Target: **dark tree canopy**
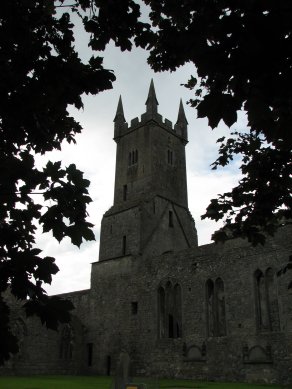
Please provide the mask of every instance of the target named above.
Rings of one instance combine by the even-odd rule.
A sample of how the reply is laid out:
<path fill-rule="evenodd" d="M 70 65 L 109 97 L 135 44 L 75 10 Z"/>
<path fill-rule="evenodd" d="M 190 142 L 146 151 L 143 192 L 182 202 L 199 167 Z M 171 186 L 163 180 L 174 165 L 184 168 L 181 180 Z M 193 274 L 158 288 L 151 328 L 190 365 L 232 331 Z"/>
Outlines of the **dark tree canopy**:
<path fill-rule="evenodd" d="M 212 236 L 216 241 L 238 236 L 247 237 L 253 244 L 265 241 L 265 234 L 273 234 L 277 227 L 291 218 L 292 158 L 291 154 L 292 136 L 292 3 L 288 0 L 272 1 L 246 0 L 234 2 L 233 0 L 199 0 L 163 1 L 145 0 L 151 7 L 151 19 L 157 31 L 150 49 L 149 62 L 155 71 L 173 70 L 187 62 L 193 62 L 197 70 L 197 76 L 190 79 L 186 86 L 195 90 L 195 95 L 190 104 L 197 109 L 198 117 L 208 117 L 210 128 L 215 128 L 222 119 L 228 127 L 236 123 L 238 110 L 246 110 L 250 129 L 248 134 L 234 133 L 232 138 L 222 142 L 218 160 L 213 164 L 213 168 L 227 165 L 235 153 L 241 155 L 243 159 L 241 170 L 244 177 L 236 188 L 211 201 L 204 218 L 224 219 L 226 227 Z"/>
<path fill-rule="evenodd" d="M 74 164 L 67 167 L 49 161 L 43 169 L 35 167 L 35 156 L 60 148 L 63 141 L 74 142 L 74 136 L 82 131 L 81 127 L 68 112 L 68 106 L 82 107 L 82 94 L 95 94 L 110 88 L 115 78 L 112 72 L 103 68 L 101 57 L 95 55 L 85 64 L 74 48 L 72 12 L 81 18 L 85 29 L 89 34 L 89 46 L 94 51 L 102 51 L 111 40 L 123 51 L 139 45 L 149 51 L 149 64 L 155 71 L 174 70 L 188 62 L 194 63 L 197 72 L 185 85 L 195 92 L 190 104 L 197 109 L 198 117 L 206 117 L 214 129 L 222 119 L 229 127 L 236 123 L 238 111 L 244 109 L 247 113 L 249 127 L 245 134 L 236 132 L 228 139 L 221 139 L 218 159 L 213 164 L 214 168 L 227 165 L 235 154 L 241 156 L 243 178 L 237 187 L 211 201 L 204 217 L 225 220 L 226 226 L 214 235 L 215 240 L 224 240 L 234 236 L 246 237 L 255 244 L 264 241 L 264 233 L 273 234 L 277 227 L 291 219 L 291 191 L 292 59 L 292 5 L 290 0 L 177 0 L 143 0 L 150 8 L 150 23 L 145 23 L 141 17 L 138 0 L 58 0 L 8 0 L 1 3 L 0 26 L 0 161 L 1 170 L 0 193 L 1 198 L 0 209 L 0 364 L 18 350 L 16 339 L 9 329 L 9 309 L 3 294 L 8 290 L 18 299 L 22 300 L 24 309 L 28 315 L 37 314 L 49 328 L 57 328 L 58 322 L 68 321 L 72 304 L 63 300 L 47 297 L 42 283 L 50 283 L 52 277 L 58 270 L 54 258 L 41 256 L 41 250 L 35 246 L 35 234 L 38 224 L 60 241 L 67 235 L 78 246 L 85 240 L 94 239 L 90 224 L 86 219 L 86 206 L 91 200 L 88 194 L 89 183 Z"/>
<path fill-rule="evenodd" d="M 0 28 L 0 161 L 1 170 L 0 193 L 1 198 L 0 247 L 0 363 L 9 358 L 9 352 L 17 352 L 16 339 L 9 329 L 8 324 L 9 308 L 2 295 L 8 289 L 18 299 L 23 300 L 23 306 L 27 315 L 37 314 L 49 328 L 56 328 L 58 321 L 69 321 L 69 312 L 72 308 L 72 303 L 56 298 L 49 298 L 42 287 L 43 283 L 50 283 L 53 275 L 58 271 L 54 258 L 41 256 L 41 250 L 35 246 L 35 234 L 37 225 L 41 225 L 44 231 L 52 231 L 54 237 L 60 241 L 66 236 L 71 238 L 72 243 L 79 246 L 83 240 L 94 240 L 92 226 L 86 219 L 86 206 L 91 200 L 88 194 L 89 181 L 83 178 L 83 174 L 72 164 L 67 167 L 62 167 L 61 162 L 49 163 L 42 169 L 35 167 L 35 155 L 61 148 L 61 141 L 74 142 L 74 136 L 81 131 L 81 126 L 68 113 L 68 106 L 82 107 L 81 94 L 94 94 L 111 87 L 115 78 L 111 71 L 103 69 L 101 57 L 92 57 L 88 63 L 83 63 L 74 49 L 73 27 L 68 14 L 64 13 L 57 16 L 49 1 L 25 0 L 14 0 L 1 3 Z"/>

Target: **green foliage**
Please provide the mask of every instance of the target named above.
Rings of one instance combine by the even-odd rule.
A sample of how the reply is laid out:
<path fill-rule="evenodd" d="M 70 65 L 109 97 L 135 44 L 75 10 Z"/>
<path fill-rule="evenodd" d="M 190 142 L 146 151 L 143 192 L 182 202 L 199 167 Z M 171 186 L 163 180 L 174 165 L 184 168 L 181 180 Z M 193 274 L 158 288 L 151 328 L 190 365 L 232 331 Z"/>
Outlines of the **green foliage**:
<path fill-rule="evenodd" d="M 241 169 L 243 176 L 238 185 L 229 192 L 219 195 L 219 199 L 213 199 L 202 218 L 210 218 L 215 220 L 224 219 L 224 227 L 213 234 L 215 242 L 237 237 L 247 238 L 252 244 L 264 243 L 266 234 L 273 235 L 279 226 L 290 223 L 292 201 L 290 192 L 292 185 L 291 167 L 292 159 L 292 152 L 278 142 L 278 147 L 268 144 L 258 136 L 251 134 L 241 134 L 234 132 L 232 138 L 227 139 L 223 138 L 218 140 L 221 144 L 219 150 L 219 157 L 213 164 L 213 170 L 220 166 L 226 166 L 235 155 L 242 155 Z"/>
<path fill-rule="evenodd" d="M 223 219 L 227 227 L 213 235 L 216 242 L 239 236 L 246 237 L 254 244 L 263 243 L 267 234 L 273 235 L 277 228 L 290 220 L 292 216 L 290 199 L 292 166 L 291 162 L 292 88 L 292 3 L 287 0 L 275 2 L 257 0 L 237 2 L 230 0 L 190 0 L 168 1 L 144 0 L 151 8 L 150 18 L 155 29 L 151 38 L 149 62 L 155 71 L 174 70 L 188 62 L 194 63 L 197 71 L 197 78 L 192 76 L 185 86 L 194 92 L 195 96 L 189 103 L 197 109 L 198 117 L 207 118 L 212 129 L 216 127 L 221 120 L 229 127 L 236 123 L 239 109 L 246 110 L 250 134 L 234 134 L 219 151 L 219 157 L 213 166 L 224 166 L 237 154 L 244 160 L 241 169 L 244 178 L 232 191 L 212 200 L 203 218 Z"/>
<path fill-rule="evenodd" d="M 56 329 L 59 322 L 68 322 L 70 318 L 69 312 L 73 309 L 72 303 L 56 297 L 49 298 L 43 288 L 43 283 L 51 283 L 52 277 L 58 270 L 54 258 L 41 256 L 41 249 L 35 247 L 35 234 L 38 225 L 42 226 L 44 232 L 52 231 L 54 237 L 59 241 L 68 236 L 75 245 L 80 246 L 83 240 L 93 240 L 92 224 L 87 221 L 86 205 L 92 201 L 88 194 L 89 181 L 83 178 L 83 174 L 73 164 L 63 169 L 61 162 L 49 163 L 42 169 L 35 167 L 35 156 L 55 149 L 60 150 L 62 141 L 75 142 L 74 136 L 81 131 L 81 127 L 68 112 L 68 106 L 72 105 L 79 109 L 83 107 L 82 94 L 95 94 L 111 87 L 115 78 L 112 72 L 103 68 L 101 57 L 92 57 L 88 63 L 83 63 L 74 47 L 73 25 L 69 13 L 56 13 L 53 1 L 37 0 L 14 0 L 2 3 L 0 19 L 0 158 L 1 173 L 0 192 L 1 199 L 0 212 L 0 319 L 0 365 L 9 358 L 9 353 L 17 352 L 17 340 L 9 328 L 9 307 L 3 296 L 8 291 L 17 298 L 24 301 L 23 308 L 27 315 L 38 315 L 47 328 Z"/>
<path fill-rule="evenodd" d="M 292 255 L 290 255 L 289 258 L 289 262 L 284 265 L 277 273 L 277 276 L 281 276 L 285 274 L 288 270 L 292 270 Z M 288 285 L 288 289 L 292 289 L 292 281 L 290 281 Z"/>

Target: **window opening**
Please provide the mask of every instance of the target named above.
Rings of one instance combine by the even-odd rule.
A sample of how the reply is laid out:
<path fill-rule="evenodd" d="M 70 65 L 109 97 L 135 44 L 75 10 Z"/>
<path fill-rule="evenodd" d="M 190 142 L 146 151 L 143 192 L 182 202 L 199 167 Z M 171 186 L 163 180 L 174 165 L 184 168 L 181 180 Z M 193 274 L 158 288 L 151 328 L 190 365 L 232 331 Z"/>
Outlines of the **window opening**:
<path fill-rule="evenodd" d="M 138 311 L 138 302 L 134 301 L 135 302 L 131 302 L 131 311 L 132 315 L 137 315 Z"/>
<path fill-rule="evenodd" d="M 280 329 L 279 310 L 277 294 L 277 290 L 274 273 L 271 267 L 266 270 L 265 276 L 266 282 L 265 281 L 267 297 L 268 311 L 269 317 L 270 327 L 272 331 L 279 331 Z"/>
<path fill-rule="evenodd" d="M 210 337 L 215 336 L 214 329 L 214 285 L 213 281 L 209 279 L 206 283 L 206 306 L 207 326 L 207 335 Z"/>
<path fill-rule="evenodd" d="M 216 278 L 215 284 L 210 278 L 206 283 L 206 305 L 207 327 L 207 335 L 210 337 L 218 337 L 226 335 L 226 320 L 225 303 L 225 299 L 224 284 L 222 278 Z"/>
<path fill-rule="evenodd" d="M 178 338 L 182 336 L 182 317 L 181 288 L 179 284 L 175 284 L 174 286 L 169 282 L 164 286 L 160 286 L 158 289 L 158 336 L 161 338 Z"/>
<path fill-rule="evenodd" d="M 122 247 L 122 255 L 125 256 L 126 254 L 126 236 L 123 236 Z"/>
<path fill-rule="evenodd" d="M 128 166 L 130 166 L 134 165 L 138 163 L 138 150 L 136 149 L 137 150 L 133 150 L 129 152 L 128 157 Z"/>
<path fill-rule="evenodd" d="M 61 335 L 60 348 L 60 358 L 63 359 L 68 360 L 72 359 L 73 339 L 72 330 L 70 326 L 71 325 L 66 324 L 63 328 Z"/>
<path fill-rule="evenodd" d="M 173 163 L 173 152 L 170 150 L 168 150 L 168 164 L 172 165 Z"/>
<path fill-rule="evenodd" d="M 267 304 L 266 294 L 265 281 L 263 273 L 259 270 L 258 269 L 255 273 L 255 291 L 256 301 L 257 321 L 257 325 L 258 329 L 263 330 L 267 330 L 269 327 L 268 309 Z"/>
<path fill-rule="evenodd" d="M 225 336 L 226 334 L 226 320 L 225 305 L 225 301 L 224 284 L 222 279 L 218 278 L 215 282 L 215 295 L 216 299 L 215 303 L 216 309 L 216 328 L 217 336 Z"/>
<path fill-rule="evenodd" d="M 111 357 L 112 356 L 108 355 L 106 360 L 107 370 L 107 376 L 110 376 L 111 372 Z"/>
<path fill-rule="evenodd" d="M 93 352 L 93 343 L 88 343 L 87 346 L 87 364 L 89 367 L 92 366 Z"/>
<path fill-rule="evenodd" d="M 280 327 L 279 314 L 278 301 L 277 294 L 277 290 L 275 282 L 274 273 L 272 269 L 268 268 L 264 274 L 261 270 L 257 269 L 254 274 L 255 284 L 255 297 L 256 315 L 257 329 L 267 331 L 278 331 Z"/>
<path fill-rule="evenodd" d="M 174 333 L 173 329 L 174 331 L 173 326 L 174 322 L 172 314 L 169 314 L 168 319 L 168 337 L 170 338 L 174 338 Z"/>
<path fill-rule="evenodd" d="M 173 227 L 173 212 L 171 211 L 169 211 L 169 227 Z"/>
<path fill-rule="evenodd" d="M 123 200 L 126 201 L 127 199 L 127 194 L 128 190 L 127 185 L 124 185 L 123 188 Z"/>

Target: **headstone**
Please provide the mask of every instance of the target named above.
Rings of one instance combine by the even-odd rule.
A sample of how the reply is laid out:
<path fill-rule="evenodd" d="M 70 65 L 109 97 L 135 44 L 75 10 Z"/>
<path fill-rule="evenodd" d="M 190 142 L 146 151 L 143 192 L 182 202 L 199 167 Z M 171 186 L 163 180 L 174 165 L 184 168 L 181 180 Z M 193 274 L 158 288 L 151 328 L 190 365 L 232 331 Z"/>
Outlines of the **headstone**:
<path fill-rule="evenodd" d="M 121 352 L 117 363 L 116 373 L 115 380 L 115 384 L 114 388 L 117 389 L 125 389 L 126 386 L 131 380 L 129 376 L 130 372 L 130 358 L 127 352 Z"/>

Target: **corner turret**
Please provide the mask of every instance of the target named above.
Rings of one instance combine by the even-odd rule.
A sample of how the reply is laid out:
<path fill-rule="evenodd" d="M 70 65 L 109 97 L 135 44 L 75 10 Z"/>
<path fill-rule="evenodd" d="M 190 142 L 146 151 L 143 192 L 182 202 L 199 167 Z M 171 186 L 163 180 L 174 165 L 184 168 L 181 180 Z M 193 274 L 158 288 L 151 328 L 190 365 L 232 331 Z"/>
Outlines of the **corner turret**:
<path fill-rule="evenodd" d="M 121 96 L 119 98 L 116 114 L 114 120 L 114 140 L 117 141 L 120 136 L 127 130 L 128 126 L 128 125 L 126 122 L 124 115 L 123 106 Z"/>
<path fill-rule="evenodd" d="M 176 124 L 175 123 L 174 129 L 178 135 L 180 135 L 187 143 L 188 141 L 188 134 L 187 130 L 188 122 L 186 118 L 186 117 L 182 101 L 182 99 L 180 99 L 180 102 L 178 116 Z"/>

